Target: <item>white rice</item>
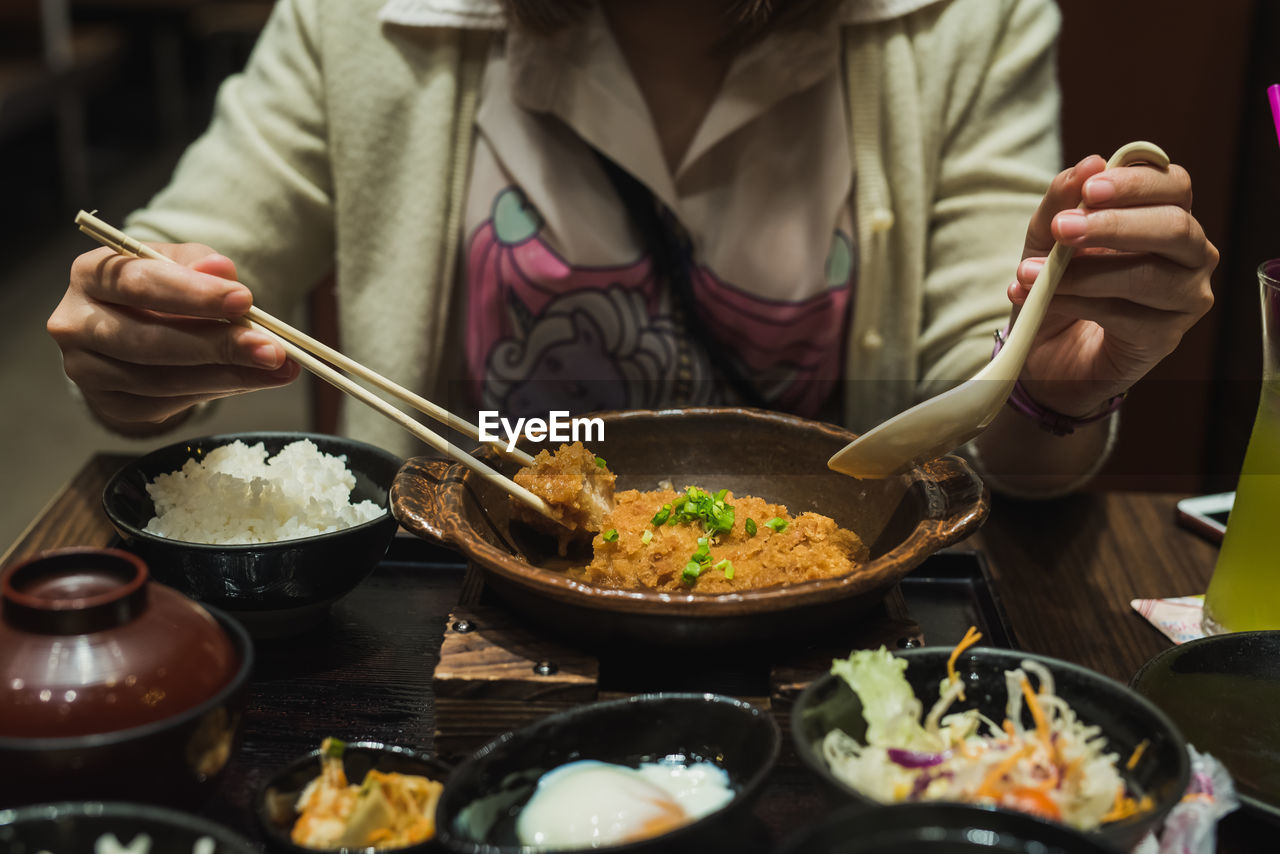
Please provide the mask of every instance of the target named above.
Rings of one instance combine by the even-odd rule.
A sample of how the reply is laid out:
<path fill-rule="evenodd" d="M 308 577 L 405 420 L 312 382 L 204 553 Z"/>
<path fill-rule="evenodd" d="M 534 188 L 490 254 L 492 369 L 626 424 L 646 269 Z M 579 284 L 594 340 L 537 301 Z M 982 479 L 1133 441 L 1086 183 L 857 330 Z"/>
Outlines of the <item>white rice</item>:
<path fill-rule="evenodd" d="M 218 544 L 268 543 L 314 535 L 357 525 L 381 516 L 385 509 L 368 500 L 353 505 L 349 499 L 356 478 L 345 466 L 345 456 L 324 455 L 310 440 L 294 441 L 269 460 L 263 443 L 250 446 L 239 440 L 209 451 L 201 462 L 191 458 L 179 471 L 157 476 L 147 487 L 157 514 L 143 530 L 159 536 L 190 542 Z"/>

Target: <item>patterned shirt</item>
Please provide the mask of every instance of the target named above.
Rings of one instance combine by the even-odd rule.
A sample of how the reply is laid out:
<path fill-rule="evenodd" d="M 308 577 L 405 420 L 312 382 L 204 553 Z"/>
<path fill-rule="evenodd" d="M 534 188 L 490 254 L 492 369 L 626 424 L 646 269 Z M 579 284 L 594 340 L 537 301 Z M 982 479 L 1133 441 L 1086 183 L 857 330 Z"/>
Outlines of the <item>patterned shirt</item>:
<path fill-rule="evenodd" d="M 475 404 L 515 416 L 610 409 L 726 403 L 737 400 L 724 371 L 744 376 L 765 406 L 817 416 L 831 400 L 840 376 L 856 268 L 852 211 L 852 177 L 837 25 L 773 33 L 736 56 L 702 125 L 675 171 L 668 167 L 643 96 L 598 7 L 579 24 L 550 38 L 535 38 L 512 29 L 495 49 L 485 72 L 477 121 L 477 143 L 465 214 L 466 357 L 467 378 Z M 693 300 L 692 318 L 655 266 L 639 230 L 596 156 L 599 151 L 652 192 L 689 246 L 687 273 Z"/>

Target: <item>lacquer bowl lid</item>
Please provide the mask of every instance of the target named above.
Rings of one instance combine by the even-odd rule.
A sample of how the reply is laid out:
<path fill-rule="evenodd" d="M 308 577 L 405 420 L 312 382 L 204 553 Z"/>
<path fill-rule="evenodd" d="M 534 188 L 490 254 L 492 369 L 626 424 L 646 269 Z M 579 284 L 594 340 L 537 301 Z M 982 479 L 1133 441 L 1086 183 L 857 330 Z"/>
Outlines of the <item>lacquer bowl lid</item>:
<path fill-rule="evenodd" d="M 73 548 L 42 552 L 7 569 L 0 579 L 0 738 L 57 738 L 113 732 L 169 718 L 209 699 L 230 682 L 240 668 L 240 657 L 229 635 L 203 607 L 169 587 L 150 581 L 146 564 L 133 554 L 117 549 Z"/>

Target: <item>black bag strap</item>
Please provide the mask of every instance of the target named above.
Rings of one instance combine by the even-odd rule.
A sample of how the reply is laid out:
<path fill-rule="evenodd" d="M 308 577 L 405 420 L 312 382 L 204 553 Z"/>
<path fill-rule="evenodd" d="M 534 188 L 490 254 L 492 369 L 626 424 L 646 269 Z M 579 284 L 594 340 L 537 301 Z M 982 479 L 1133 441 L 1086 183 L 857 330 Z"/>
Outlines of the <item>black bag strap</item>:
<path fill-rule="evenodd" d="M 641 236 L 659 279 L 670 283 L 678 321 L 683 317 L 682 325 L 696 344 L 706 339 L 707 335 L 695 335 L 698 315 L 690 273 L 693 261 L 691 243 L 669 210 L 659 202 L 649 188 L 603 153 L 592 149 Z M 743 403 L 757 407 L 768 406 L 758 389 L 727 354 L 715 346 L 702 346 L 714 368 L 731 386 Z"/>

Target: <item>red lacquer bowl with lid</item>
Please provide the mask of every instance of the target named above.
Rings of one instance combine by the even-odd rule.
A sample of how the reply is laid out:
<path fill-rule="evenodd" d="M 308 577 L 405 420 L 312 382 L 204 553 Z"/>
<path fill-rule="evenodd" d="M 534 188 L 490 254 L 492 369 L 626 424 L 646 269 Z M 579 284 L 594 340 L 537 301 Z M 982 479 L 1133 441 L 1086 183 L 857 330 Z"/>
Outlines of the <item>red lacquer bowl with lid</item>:
<path fill-rule="evenodd" d="M 242 694 L 254 659 L 248 634 L 232 619 L 206 608 L 169 587 L 150 581 L 147 565 L 134 554 L 114 549 L 72 548 L 40 553 L 7 569 L 0 578 L 0 767 L 23 768 L 23 774 L 0 774 L 0 807 L 44 801 L 102 797 L 189 806 L 198 804 L 211 789 L 234 748 L 242 707 Z"/>

